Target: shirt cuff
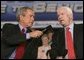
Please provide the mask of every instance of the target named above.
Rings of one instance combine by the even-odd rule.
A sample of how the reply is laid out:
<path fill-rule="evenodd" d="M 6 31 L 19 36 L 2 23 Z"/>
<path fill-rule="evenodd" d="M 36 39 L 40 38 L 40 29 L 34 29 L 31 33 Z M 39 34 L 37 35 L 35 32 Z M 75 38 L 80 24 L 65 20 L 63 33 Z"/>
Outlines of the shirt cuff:
<path fill-rule="evenodd" d="M 30 37 L 29 33 L 26 33 L 26 39 L 30 39 Z"/>

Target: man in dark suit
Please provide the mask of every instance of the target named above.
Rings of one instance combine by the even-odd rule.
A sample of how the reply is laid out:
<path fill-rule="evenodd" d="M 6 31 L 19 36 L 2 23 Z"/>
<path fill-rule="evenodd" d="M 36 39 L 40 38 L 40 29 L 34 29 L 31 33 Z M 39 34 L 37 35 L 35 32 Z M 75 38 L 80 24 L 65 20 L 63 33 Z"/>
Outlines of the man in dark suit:
<path fill-rule="evenodd" d="M 63 7 L 59 7 L 57 10 L 58 19 L 59 23 L 65 28 L 60 28 L 59 27 L 58 32 L 54 33 L 55 35 L 54 34 L 55 38 L 53 39 L 56 39 L 56 37 L 60 37 L 56 40 L 53 40 L 54 42 L 52 46 L 54 46 L 60 49 L 59 50 L 59 51 L 61 55 L 63 50 L 60 50 L 63 48 L 68 50 L 68 52 L 66 56 L 63 58 L 68 59 L 82 59 L 83 57 L 83 24 L 74 24 L 73 19 L 73 15 L 72 10 L 68 7 L 61 6 Z M 67 28 L 69 28 L 68 32 L 67 33 Z M 70 39 L 71 41 L 69 41 Z M 72 43 L 70 42 L 72 41 Z M 70 38 L 71 37 L 73 38 Z"/>
<path fill-rule="evenodd" d="M 12 24 L 8 24 L 10 23 L 4 25 L 2 29 L 2 33 L 1 46 L 1 59 L 24 59 L 24 58 L 27 53 L 27 49 L 31 49 L 27 47 L 31 45 L 33 41 L 34 41 L 36 40 L 32 38 L 35 38 L 40 37 L 43 33 L 41 31 L 37 30 L 32 30 L 32 28 L 31 28 L 33 24 L 34 20 L 34 12 L 31 8 L 27 7 L 23 7 L 21 8 L 17 11 L 17 15 L 18 23 L 20 23 L 16 25 Z M 31 51 L 30 55 L 32 53 Z M 37 42 L 36 43 L 37 45 Z"/>

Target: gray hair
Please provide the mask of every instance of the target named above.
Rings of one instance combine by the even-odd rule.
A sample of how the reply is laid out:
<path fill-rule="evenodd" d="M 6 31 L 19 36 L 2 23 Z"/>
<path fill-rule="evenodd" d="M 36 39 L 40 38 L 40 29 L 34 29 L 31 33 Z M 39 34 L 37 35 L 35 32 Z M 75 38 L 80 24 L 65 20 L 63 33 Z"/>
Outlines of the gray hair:
<path fill-rule="evenodd" d="M 18 8 L 16 14 L 17 19 L 19 20 L 19 17 L 20 15 L 25 16 L 27 10 L 32 10 L 33 12 L 33 9 L 28 7 L 20 7 L 22 8 Z"/>
<path fill-rule="evenodd" d="M 58 6 L 57 11 L 63 9 L 65 9 L 71 17 L 73 20 L 73 14 L 72 9 L 66 6 L 60 6 L 62 7 L 59 7 Z"/>

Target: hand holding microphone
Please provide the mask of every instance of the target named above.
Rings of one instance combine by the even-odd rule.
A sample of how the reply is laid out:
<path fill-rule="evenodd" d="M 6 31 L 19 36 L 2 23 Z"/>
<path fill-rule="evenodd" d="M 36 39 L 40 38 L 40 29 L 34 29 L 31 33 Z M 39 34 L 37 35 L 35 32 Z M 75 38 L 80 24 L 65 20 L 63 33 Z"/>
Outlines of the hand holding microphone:
<path fill-rule="evenodd" d="M 30 33 L 30 37 L 35 38 L 39 37 L 44 33 L 42 31 L 36 30 L 31 32 Z"/>
<path fill-rule="evenodd" d="M 47 32 L 49 31 L 53 31 L 52 28 L 52 26 L 50 25 L 48 26 L 41 31 L 37 30 L 35 30 L 31 32 L 30 33 L 30 37 L 35 38 L 37 38 L 41 36 Z"/>

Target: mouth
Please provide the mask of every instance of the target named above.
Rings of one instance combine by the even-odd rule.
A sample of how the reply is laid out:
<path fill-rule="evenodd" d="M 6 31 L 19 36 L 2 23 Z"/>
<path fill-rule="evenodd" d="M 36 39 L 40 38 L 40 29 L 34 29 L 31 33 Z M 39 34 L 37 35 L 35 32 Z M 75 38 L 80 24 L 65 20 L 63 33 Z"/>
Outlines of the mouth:
<path fill-rule="evenodd" d="M 32 24 L 34 22 L 28 22 Z"/>
<path fill-rule="evenodd" d="M 65 21 L 63 19 L 59 19 L 60 22 Z"/>

